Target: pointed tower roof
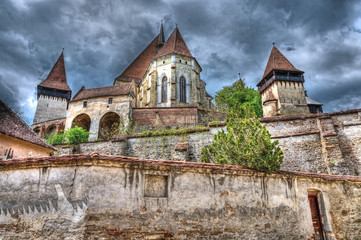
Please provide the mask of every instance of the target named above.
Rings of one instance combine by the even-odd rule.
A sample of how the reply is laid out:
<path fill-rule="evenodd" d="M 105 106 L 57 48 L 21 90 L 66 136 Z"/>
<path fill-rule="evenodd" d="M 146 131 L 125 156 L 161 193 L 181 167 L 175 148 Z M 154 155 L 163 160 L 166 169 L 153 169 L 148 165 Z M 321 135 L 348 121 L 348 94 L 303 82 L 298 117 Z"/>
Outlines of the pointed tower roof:
<path fill-rule="evenodd" d="M 294 67 L 284 55 L 274 46 L 272 49 L 266 68 L 263 76 L 262 79 L 264 79 L 271 71 L 276 70 L 282 70 L 286 71 L 299 72 L 303 73 L 304 72 Z"/>
<path fill-rule="evenodd" d="M 46 80 L 39 84 L 38 87 L 44 87 L 56 89 L 60 90 L 71 91 L 71 90 L 67 83 L 65 67 L 64 60 L 63 51 L 47 77 Z"/>
<path fill-rule="evenodd" d="M 176 53 L 192 57 L 192 55 L 187 46 L 178 28 L 179 27 L 176 27 L 164 45 L 161 49 L 156 56 L 157 57 L 158 57 L 171 53 Z"/>
<path fill-rule="evenodd" d="M 141 80 L 148 67 L 151 62 L 151 61 L 156 55 L 158 51 L 158 41 L 161 35 L 157 35 L 153 40 L 135 59 L 123 72 L 123 73 L 116 78 L 115 81 L 119 80 L 120 81 L 130 82 L 134 79 L 136 83 L 139 83 Z"/>
<path fill-rule="evenodd" d="M 159 49 L 163 46 L 165 42 L 165 38 L 163 28 L 163 22 L 161 22 L 160 32 L 158 36 L 158 49 Z"/>

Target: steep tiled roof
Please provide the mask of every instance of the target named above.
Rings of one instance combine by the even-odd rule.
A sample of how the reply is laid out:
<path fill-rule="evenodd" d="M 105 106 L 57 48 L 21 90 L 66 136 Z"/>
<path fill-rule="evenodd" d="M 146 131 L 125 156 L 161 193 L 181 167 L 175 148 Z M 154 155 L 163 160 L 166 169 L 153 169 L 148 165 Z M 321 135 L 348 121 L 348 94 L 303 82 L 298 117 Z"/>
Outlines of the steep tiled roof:
<path fill-rule="evenodd" d="M 34 144 L 54 150 L 56 149 L 41 139 L 38 135 L 34 133 L 28 125 L 24 122 L 4 103 L 0 99 L 0 133 L 9 136 Z"/>
<path fill-rule="evenodd" d="M 166 42 L 160 50 L 156 56 L 157 57 L 158 57 L 171 53 L 176 53 L 192 57 L 192 55 L 187 46 L 177 26 Z"/>
<path fill-rule="evenodd" d="M 300 70 L 295 68 L 281 52 L 275 47 L 273 47 L 267 64 L 264 74 L 262 78 L 263 80 L 271 71 L 276 70 L 283 70 L 288 71 L 299 72 L 303 73 L 304 72 Z"/>
<path fill-rule="evenodd" d="M 130 93 L 131 87 L 133 83 L 124 83 L 120 85 L 119 85 L 104 87 L 97 88 L 87 89 L 83 86 L 73 98 L 72 101 L 76 101 L 84 99 L 99 97 L 104 96 L 112 96 L 125 95 Z"/>
<path fill-rule="evenodd" d="M 157 49 L 158 41 L 158 40 L 160 36 L 158 35 L 137 57 L 124 71 L 124 72 L 115 79 L 115 81 L 119 80 L 120 81 L 130 82 L 134 79 L 136 83 L 139 83 L 141 80 L 151 61 L 156 55 L 158 51 Z"/>
<path fill-rule="evenodd" d="M 65 67 L 64 60 L 63 51 L 55 64 L 51 70 L 46 80 L 39 84 L 38 86 L 57 89 L 62 90 L 71 91 L 67 83 Z"/>

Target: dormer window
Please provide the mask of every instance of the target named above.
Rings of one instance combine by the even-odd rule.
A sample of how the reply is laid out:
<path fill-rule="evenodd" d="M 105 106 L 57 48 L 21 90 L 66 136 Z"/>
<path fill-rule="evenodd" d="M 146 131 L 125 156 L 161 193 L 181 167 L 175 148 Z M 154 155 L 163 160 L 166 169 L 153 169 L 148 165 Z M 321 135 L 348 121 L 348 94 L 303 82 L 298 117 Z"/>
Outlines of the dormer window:
<path fill-rule="evenodd" d="M 112 104 L 113 102 L 113 98 L 109 98 L 108 100 L 108 104 Z"/>
<path fill-rule="evenodd" d="M 86 108 L 87 106 L 87 101 L 84 101 L 83 104 L 83 108 Z"/>

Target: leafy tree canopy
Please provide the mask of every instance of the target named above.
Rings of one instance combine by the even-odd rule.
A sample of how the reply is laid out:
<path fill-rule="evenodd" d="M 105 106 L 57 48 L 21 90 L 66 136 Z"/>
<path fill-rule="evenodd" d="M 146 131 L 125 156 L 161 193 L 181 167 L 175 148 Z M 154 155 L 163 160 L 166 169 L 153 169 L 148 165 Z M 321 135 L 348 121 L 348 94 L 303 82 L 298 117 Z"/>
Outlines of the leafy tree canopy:
<path fill-rule="evenodd" d="M 215 97 L 215 101 L 217 108 L 221 111 L 228 112 L 235 108 L 239 109 L 240 106 L 244 106 L 246 104 L 252 108 L 258 118 L 262 117 L 263 115 L 262 107 L 262 103 L 260 95 L 257 90 L 255 90 L 252 88 L 246 87 L 244 81 L 241 79 L 229 86 L 225 87 L 221 90 L 216 93 Z"/>

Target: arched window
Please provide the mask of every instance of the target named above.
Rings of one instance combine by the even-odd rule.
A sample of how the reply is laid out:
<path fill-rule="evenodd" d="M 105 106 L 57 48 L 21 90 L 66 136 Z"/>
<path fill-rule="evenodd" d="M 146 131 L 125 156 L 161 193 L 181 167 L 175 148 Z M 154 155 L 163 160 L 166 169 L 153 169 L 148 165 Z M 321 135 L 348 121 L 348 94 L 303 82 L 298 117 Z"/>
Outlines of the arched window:
<path fill-rule="evenodd" d="M 180 77 L 179 86 L 180 100 L 178 101 L 182 102 L 186 102 L 186 79 L 182 76 Z"/>
<path fill-rule="evenodd" d="M 161 92 L 161 102 L 167 102 L 167 78 L 165 75 L 162 79 Z"/>

